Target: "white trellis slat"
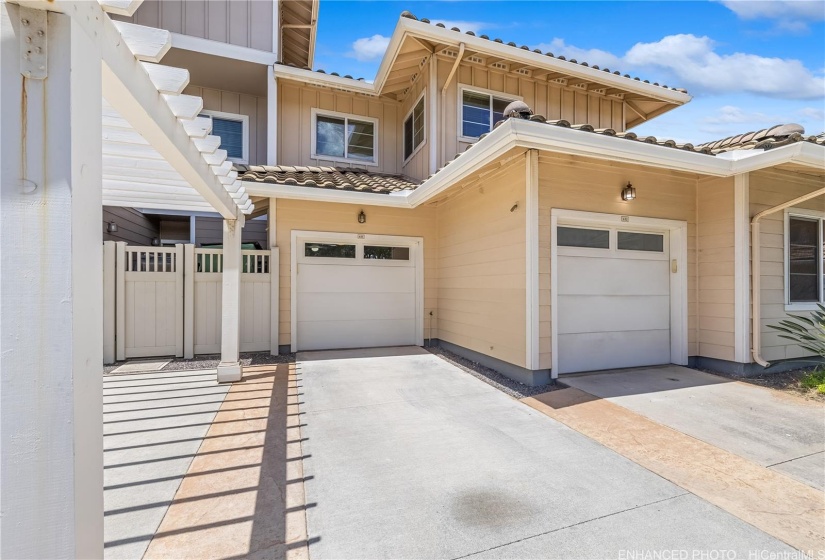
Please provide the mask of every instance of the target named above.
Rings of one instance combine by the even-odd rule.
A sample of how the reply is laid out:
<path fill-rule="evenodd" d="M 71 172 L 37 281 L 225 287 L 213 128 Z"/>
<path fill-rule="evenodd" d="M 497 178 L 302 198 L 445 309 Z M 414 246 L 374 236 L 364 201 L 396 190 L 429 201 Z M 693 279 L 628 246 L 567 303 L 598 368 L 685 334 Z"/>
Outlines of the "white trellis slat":
<path fill-rule="evenodd" d="M 154 85 L 161 94 L 181 94 L 190 81 L 190 72 L 186 69 L 172 67 L 154 63 L 142 62 L 141 64 L 146 71 Z"/>
<path fill-rule="evenodd" d="M 203 100 L 199 97 L 188 95 L 176 95 L 162 94 L 175 117 L 179 119 L 193 119 L 200 113 L 203 108 Z"/>
<path fill-rule="evenodd" d="M 147 62 L 159 62 L 171 47 L 171 33 L 166 30 L 143 26 L 120 21 L 112 21 L 120 33 L 129 49 L 137 60 Z"/>
<path fill-rule="evenodd" d="M 98 0 L 101 7 L 107 13 L 131 17 L 143 2 L 143 0 Z"/>

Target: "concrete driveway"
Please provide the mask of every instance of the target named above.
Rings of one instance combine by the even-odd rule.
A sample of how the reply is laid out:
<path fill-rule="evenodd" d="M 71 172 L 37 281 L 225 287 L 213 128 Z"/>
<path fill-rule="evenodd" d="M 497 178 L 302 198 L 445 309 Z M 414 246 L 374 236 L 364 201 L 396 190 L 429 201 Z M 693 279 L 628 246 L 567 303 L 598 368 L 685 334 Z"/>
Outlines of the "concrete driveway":
<path fill-rule="evenodd" d="M 683 433 L 750 460 L 760 465 L 785 474 L 819 490 L 825 490 L 825 407 L 820 403 L 790 396 L 780 392 L 678 366 L 664 366 L 614 371 L 563 378 L 565 384 L 614 403 Z"/>
<path fill-rule="evenodd" d="M 691 551 L 733 550 L 741 559 L 753 551 L 793 553 L 787 545 L 548 416 L 508 396 L 418 347 L 368 350 L 305 353 L 297 355 L 300 381 L 307 527 L 310 558 L 630 558 L 639 551 Z"/>

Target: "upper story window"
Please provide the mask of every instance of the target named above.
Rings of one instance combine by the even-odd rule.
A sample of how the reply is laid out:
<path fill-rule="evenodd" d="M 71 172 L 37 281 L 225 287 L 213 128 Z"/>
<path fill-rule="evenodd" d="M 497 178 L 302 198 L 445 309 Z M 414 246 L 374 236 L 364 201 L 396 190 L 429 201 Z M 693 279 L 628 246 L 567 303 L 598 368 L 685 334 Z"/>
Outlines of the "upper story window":
<path fill-rule="evenodd" d="M 423 92 L 412 109 L 405 118 L 403 127 L 404 141 L 404 161 L 409 160 L 412 156 L 423 143 L 425 135 L 425 95 Z"/>
<path fill-rule="evenodd" d="M 788 213 L 786 250 L 787 258 L 787 301 L 791 304 L 812 304 L 820 302 L 825 303 L 825 214 L 812 212 L 805 212 L 800 214 Z"/>
<path fill-rule="evenodd" d="M 377 165 L 377 119 L 331 112 L 321 112 L 313 109 L 312 114 L 313 123 L 312 134 L 312 158 L 317 159 L 348 162 L 354 162 L 367 165 Z"/>
<path fill-rule="evenodd" d="M 249 163 L 249 116 L 215 111 L 203 111 L 200 116 L 212 118 L 212 135 L 221 137 L 220 149 L 227 150 L 227 159 L 234 162 L 245 164 Z"/>
<path fill-rule="evenodd" d="M 465 88 L 460 88 L 461 102 L 461 127 L 460 132 L 462 137 L 474 139 L 485 133 L 490 132 L 494 124 L 503 118 L 503 112 L 507 105 L 513 101 L 522 98 L 502 95 L 495 92 Z"/>

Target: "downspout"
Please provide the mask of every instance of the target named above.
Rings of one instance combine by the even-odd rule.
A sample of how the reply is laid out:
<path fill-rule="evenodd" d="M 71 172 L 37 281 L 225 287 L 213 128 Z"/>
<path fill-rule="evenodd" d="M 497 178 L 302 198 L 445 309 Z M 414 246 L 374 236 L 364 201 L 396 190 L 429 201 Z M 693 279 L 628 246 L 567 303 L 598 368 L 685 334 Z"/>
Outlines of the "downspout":
<path fill-rule="evenodd" d="M 446 95 L 447 90 L 462 60 L 465 49 L 465 43 L 461 42 L 459 46 L 458 54 L 455 62 L 451 69 L 444 85 L 441 91 L 441 105 L 442 111 L 445 111 Z M 446 149 L 446 127 L 442 125 L 441 127 L 441 137 L 440 141 L 442 156 L 440 164 L 443 164 L 447 162 Z"/>
<path fill-rule="evenodd" d="M 764 217 L 814 198 L 825 195 L 825 187 L 758 213 L 751 219 L 751 272 L 753 296 L 752 323 L 752 355 L 755 362 L 766 368 L 771 365 L 761 355 L 761 272 L 760 220 Z"/>

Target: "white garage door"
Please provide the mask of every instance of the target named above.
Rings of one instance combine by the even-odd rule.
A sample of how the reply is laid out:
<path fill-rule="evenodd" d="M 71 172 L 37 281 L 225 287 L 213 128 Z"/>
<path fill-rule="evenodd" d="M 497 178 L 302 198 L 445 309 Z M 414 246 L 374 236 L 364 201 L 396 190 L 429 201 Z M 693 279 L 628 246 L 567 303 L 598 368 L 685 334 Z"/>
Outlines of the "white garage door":
<path fill-rule="evenodd" d="M 668 233 L 627 231 L 615 228 L 557 226 L 558 282 L 558 373 L 567 373 L 671 363 L 670 308 L 670 269 Z"/>
<path fill-rule="evenodd" d="M 363 241 L 352 234 L 351 239 L 326 239 L 322 236 L 297 239 L 296 318 L 297 350 L 310 350 L 373 347 L 419 344 L 418 320 L 419 314 L 417 260 L 418 244 L 393 242 L 392 238 L 371 239 L 367 235 Z"/>

